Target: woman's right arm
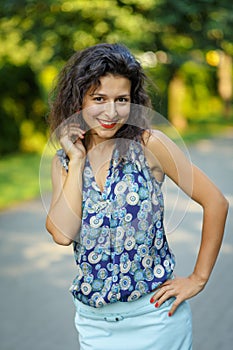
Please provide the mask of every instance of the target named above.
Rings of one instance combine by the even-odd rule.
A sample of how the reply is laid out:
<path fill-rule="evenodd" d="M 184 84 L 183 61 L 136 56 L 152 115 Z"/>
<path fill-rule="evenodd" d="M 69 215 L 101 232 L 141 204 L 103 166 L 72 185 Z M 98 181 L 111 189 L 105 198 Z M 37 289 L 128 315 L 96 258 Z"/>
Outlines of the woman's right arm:
<path fill-rule="evenodd" d="M 79 139 L 78 138 L 74 144 L 70 140 L 70 136 L 66 132 L 60 141 L 63 148 L 70 159 L 68 168 L 68 172 L 66 172 L 57 156 L 54 157 L 52 164 L 52 198 L 50 207 L 46 221 L 46 228 L 53 238 L 56 243 L 62 245 L 70 245 L 76 238 L 80 228 L 82 217 L 82 177 L 85 160 L 85 149 L 81 142 L 80 138 L 83 138 L 82 134 L 79 128 L 75 127 L 78 131 Z"/>
<path fill-rule="evenodd" d="M 82 215 L 82 178 L 83 162 L 71 161 L 69 163 L 69 170 L 66 174 L 57 156 L 53 159 L 52 168 L 52 182 L 53 192 L 52 199 L 46 222 L 46 228 L 53 238 L 56 243 L 62 245 L 70 245 L 77 235 L 80 227 Z"/>

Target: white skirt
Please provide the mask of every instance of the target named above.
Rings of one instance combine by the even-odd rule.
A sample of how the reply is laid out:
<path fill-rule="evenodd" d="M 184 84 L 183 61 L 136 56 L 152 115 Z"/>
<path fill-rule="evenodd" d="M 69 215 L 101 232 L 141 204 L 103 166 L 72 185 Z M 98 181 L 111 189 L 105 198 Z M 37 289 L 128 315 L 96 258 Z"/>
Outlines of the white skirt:
<path fill-rule="evenodd" d="M 80 350 L 178 350 L 192 350 L 192 319 L 191 310 L 188 302 L 186 301 L 181 304 L 173 315 L 169 318 L 168 313 L 171 308 L 174 298 L 169 299 L 158 308 L 155 308 L 154 304 L 150 304 L 150 299 L 154 293 L 150 293 L 135 301 L 129 302 L 118 302 L 104 306 L 100 308 L 94 308 L 86 305 L 74 298 L 76 308 L 75 323 L 79 336 Z"/>

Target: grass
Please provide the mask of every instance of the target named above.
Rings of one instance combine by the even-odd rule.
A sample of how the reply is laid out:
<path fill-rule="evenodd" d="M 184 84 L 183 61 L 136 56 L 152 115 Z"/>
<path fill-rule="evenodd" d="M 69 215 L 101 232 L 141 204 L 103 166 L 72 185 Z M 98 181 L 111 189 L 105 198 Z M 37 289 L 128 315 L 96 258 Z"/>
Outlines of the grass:
<path fill-rule="evenodd" d="M 50 172 L 51 156 L 43 157 L 41 162 L 41 155 L 37 154 L 16 154 L 3 157 L 0 160 L 0 210 L 8 208 L 20 202 L 35 198 L 41 194 L 44 194 L 51 189 L 50 178 Z M 165 129 L 164 131 L 177 142 L 181 137 L 186 144 L 188 144 L 204 138 L 209 138 L 225 132 L 233 127 L 222 123 L 200 123 L 192 125 L 182 132 L 179 133 Z"/>
<path fill-rule="evenodd" d="M 18 203 L 22 201 L 29 200 L 34 198 L 40 195 L 40 178 L 39 174 L 40 166 L 41 156 L 37 154 L 16 154 L 3 157 L 0 161 L 0 210 L 5 209 Z M 50 178 L 48 166 L 44 166 L 42 179 L 42 183 L 43 191 L 49 190 L 50 186 Z"/>

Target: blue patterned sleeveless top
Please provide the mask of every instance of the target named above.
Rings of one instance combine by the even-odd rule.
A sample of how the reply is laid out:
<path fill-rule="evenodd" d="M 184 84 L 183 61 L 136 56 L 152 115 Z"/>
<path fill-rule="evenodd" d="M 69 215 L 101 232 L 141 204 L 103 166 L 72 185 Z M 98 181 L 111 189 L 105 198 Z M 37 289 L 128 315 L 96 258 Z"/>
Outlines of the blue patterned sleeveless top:
<path fill-rule="evenodd" d="M 162 183 L 157 181 L 153 175 L 145 157 L 141 144 L 132 140 L 127 153 L 126 159 L 119 161 L 119 152 L 115 146 L 103 191 L 101 192 L 96 181 L 87 155 L 83 173 L 83 199 L 82 222 L 79 234 L 79 242 L 73 242 L 75 259 L 77 264 L 77 275 L 72 284 L 70 290 L 75 298 L 92 307 L 100 307 L 108 303 L 113 303 L 119 300 L 123 302 L 136 300 L 143 295 L 152 291 L 165 281 L 171 277 L 175 264 L 174 257 L 168 245 L 164 230 L 163 219 L 164 210 L 163 197 L 161 190 Z M 57 153 L 64 167 L 68 171 L 68 159 L 63 150 L 59 150 Z"/>

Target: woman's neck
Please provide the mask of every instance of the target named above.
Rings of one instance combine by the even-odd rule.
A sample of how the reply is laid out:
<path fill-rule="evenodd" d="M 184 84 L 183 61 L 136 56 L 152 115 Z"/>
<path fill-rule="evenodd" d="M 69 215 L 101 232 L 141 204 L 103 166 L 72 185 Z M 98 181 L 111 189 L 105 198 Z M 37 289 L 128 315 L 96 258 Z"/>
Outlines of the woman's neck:
<path fill-rule="evenodd" d="M 104 139 L 100 137 L 96 134 L 93 132 L 92 134 L 91 131 L 88 135 L 88 141 L 87 150 L 89 151 L 95 148 L 98 148 L 99 151 L 103 151 L 106 149 L 108 149 L 114 145 L 114 140 L 112 139 Z"/>

